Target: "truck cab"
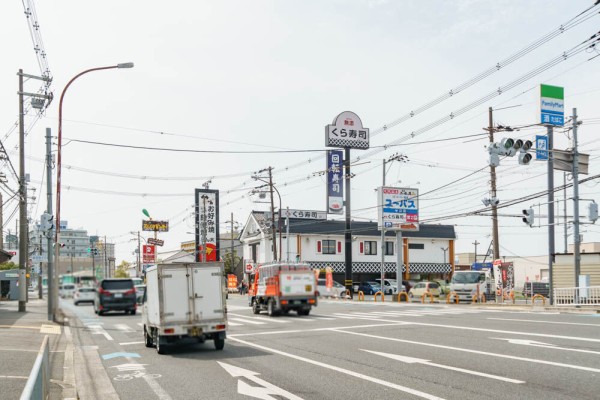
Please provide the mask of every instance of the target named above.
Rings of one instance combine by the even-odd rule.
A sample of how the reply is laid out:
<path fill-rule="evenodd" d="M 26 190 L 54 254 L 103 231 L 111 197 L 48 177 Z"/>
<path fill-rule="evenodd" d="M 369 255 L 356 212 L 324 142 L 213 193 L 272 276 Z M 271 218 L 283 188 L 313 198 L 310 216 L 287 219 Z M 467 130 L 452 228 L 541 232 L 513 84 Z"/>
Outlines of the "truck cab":
<path fill-rule="evenodd" d="M 450 284 L 450 291 L 456 293 L 460 301 L 472 301 L 475 296 L 476 298 L 478 293 L 480 295 L 485 295 L 487 300 L 493 295 L 492 286 L 491 272 L 487 270 L 456 271 L 452 277 Z"/>

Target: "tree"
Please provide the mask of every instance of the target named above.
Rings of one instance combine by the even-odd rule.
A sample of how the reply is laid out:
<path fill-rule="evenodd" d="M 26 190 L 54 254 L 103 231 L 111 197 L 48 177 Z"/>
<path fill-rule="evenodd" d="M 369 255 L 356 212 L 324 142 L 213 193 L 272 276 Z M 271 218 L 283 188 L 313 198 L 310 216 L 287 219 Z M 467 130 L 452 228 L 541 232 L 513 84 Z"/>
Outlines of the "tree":
<path fill-rule="evenodd" d="M 225 266 L 225 272 L 226 274 L 230 274 L 235 273 L 235 269 L 241 259 L 240 257 L 236 257 L 234 252 L 233 258 L 231 253 L 226 253 L 223 258 L 223 259 Z"/>
<path fill-rule="evenodd" d="M 0 270 L 6 270 L 17 269 L 20 267 L 17 265 L 12 261 L 6 261 L 8 262 L 1 263 L 0 266 Z"/>
<path fill-rule="evenodd" d="M 114 276 L 116 278 L 128 278 L 129 276 L 129 272 L 128 274 L 127 270 L 131 264 L 128 262 L 123 260 L 117 267 L 115 271 Z"/>

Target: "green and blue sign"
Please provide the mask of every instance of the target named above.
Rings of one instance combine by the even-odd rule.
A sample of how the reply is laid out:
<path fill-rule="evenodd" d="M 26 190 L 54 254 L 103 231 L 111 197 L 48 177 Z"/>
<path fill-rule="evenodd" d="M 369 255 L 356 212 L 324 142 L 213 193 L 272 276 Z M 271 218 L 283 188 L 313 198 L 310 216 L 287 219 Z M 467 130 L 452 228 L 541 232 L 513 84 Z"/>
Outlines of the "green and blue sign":
<path fill-rule="evenodd" d="M 540 87 L 540 100 L 541 122 L 543 125 L 564 126 L 564 88 L 555 86 L 541 84 Z"/>

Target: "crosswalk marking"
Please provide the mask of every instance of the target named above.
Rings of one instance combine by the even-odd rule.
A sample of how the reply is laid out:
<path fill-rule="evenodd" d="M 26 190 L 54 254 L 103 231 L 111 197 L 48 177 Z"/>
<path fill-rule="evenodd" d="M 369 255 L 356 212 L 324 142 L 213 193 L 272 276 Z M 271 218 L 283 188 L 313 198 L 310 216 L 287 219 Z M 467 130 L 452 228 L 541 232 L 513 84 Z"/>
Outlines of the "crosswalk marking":
<path fill-rule="evenodd" d="M 123 324 L 115 324 L 115 328 L 126 333 L 129 333 L 134 332 L 136 331 L 128 326 L 129 325 Z"/>
<path fill-rule="evenodd" d="M 239 322 L 243 322 L 255 325 L 265 325 L 266 323 L 267 322 L 255 321 L 249 319 L 241 318 L 232 318 L 230 317 L 227 319 Z"/>

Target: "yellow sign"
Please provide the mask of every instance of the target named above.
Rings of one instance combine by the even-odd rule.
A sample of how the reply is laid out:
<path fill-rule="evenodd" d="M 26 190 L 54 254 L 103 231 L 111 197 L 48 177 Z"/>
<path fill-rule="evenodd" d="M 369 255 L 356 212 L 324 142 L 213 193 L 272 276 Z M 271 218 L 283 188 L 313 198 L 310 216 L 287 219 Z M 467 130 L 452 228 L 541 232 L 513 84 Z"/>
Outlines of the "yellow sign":
<path fill-rule="evenodd" d="M 149 231 L 168 232 L 169 228 L 168 223 L 168 221 L 159 221 L 147 220 L 143 220 L 142 223 L 142 230 L 145 231 Z"/>

